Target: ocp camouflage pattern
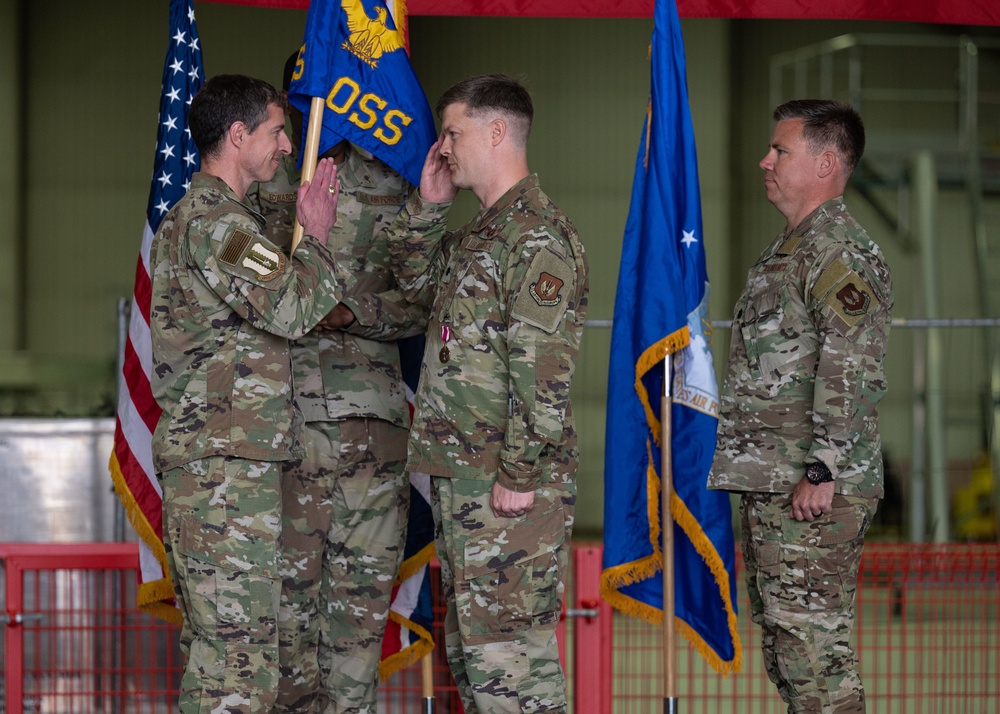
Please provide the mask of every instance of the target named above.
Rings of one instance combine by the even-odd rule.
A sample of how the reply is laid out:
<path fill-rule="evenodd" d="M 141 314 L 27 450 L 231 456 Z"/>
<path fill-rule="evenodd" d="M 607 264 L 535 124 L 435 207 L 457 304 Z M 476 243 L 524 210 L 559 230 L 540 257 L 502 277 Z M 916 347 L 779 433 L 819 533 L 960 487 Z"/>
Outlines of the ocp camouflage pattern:
<path fill-rule="evenodd" d="M 278 575 L 278 544 L 281 530 L 280 463 L 252 461 L 228 457 L 212 457 L 193 461 L 162 474 L 164 517 L 163 533 L 170 571 L 183 621 L 179 644 L 186 659 L 178 700 L 178 710 L 183 714 L 197 714 L 207 711 L 245 714 L 270 712 L 276 697 L 279 673 L 277 614 L 281 581 Z"/>
<path fill-rule="evenodd" d="M 368 159 L 348 144 L 345 160 L 337 172 L 340 189 L 336 224 L 328 239 L 340 274 L 344 277 L 345 293 L 358 296 L 343 301 L 356 315 L 359 324 L 353 331 L 317 330 L 295 341 L 292 346 L 292 354 L 296 399 L 307 422 L 350 417 L 382 418 L 402 427 L 409 427 L 410 422 L 396 339 L 424 332 L 427 316 L 426 308 L 408 303 L 397 291 L 388 268 L 388 249 L 383 230 L 396 216 L 412 188 L 401 176 L 378 160 Z"/>
<path fill-rule="evenodd" d="M 569 390 L 586 315 L 588 282 L 586 257 L 575 227 L 539 188 L 536 175 L 526 177 L 461 230 L 446 232 L 447 204 L 424 203 L 416 191 L 388 230 L 391 261 L 401 290 L 412 302 L 432 306 L 409 446 L 408 469 L 438 476 L 494 480 L 513 490 L 528 491 L 545 482 L 550 465 L 576 440 Z"/>
<path fill-rule="evenodd" d="M 396 339 L 424 331 L 427 309 L 407 303 L 396 290 L 386 266 L 387 250 L 381 231 L 396 215 L 412 189 L 404 179 L 381 162 L 348 145 L 337 173 L 340 188 L 336 223 L 328 241 L 350 297 L 343 300 L 358 318 L 352 332 L 317 330 L 292 343 L 294 395 L 306 421 L 303 436 L 307 457 L 286 463 L 283 485 L 282 597 L 279 627 L 282 675 L 276 712 L 318 711 L 356 714 L 375 713 L 377 674 L 393 585 L 402 555 L 411 486 L 404 471 L 409 416 Z M 279 221 L 286 214 L 279 209 L 271 213 Z M 265 184 L 260 195 L 275 193 Z"/>
<path fill-rule="evenodd" d="M 856 653 L 850 642 L 855 620 L 855 601 L 858 568 L 863 550 L 864 538 L 876 509 L 876 497 L 834 495 L 831 512 L 808 522 L 789 518 L 791 495 L 787 493 L 744 493 L 740 501 L 742 545 L 752 620 L 762 628 L 762 648 L 766 672 L 791 712 L 807 714 L 845 714 L 865 711 L 865 693 L 859 673 Z"/>
<path fill-rule="evenodd" d="M 840 196 L 824 203 L 788 235 L 780 235 L 751 267 L 745 288 L 735 308 L 728 370 L 721 398 L 717 451 L 708 483 L 710 488 L 738 491 L 790 492 L 803 477 L 805 463 L 824 462 L 834 475 L 838 494 L 881 497 L 883 487 L 881 447 L 877 406 L 886 393 L 887 383 L 883 367 L 893 302 L 891 279 L 882 251 L 848 213 Z"/>
<path fill-rule="evenodd" d="M 153 355 L 152 391 L 163 412 L 153 438 L 154 463 L 158 472 L 207 456 L 236 456 L 265 462 L 290 458 L 294 447 L 290 352 L 288 341 L 309 332 L 338 302 L 342 289 L 337 280 L 334 256 L 325 246 L 308 236 L 291 260 L 261 234 L 263 220 L 244 206 L 222 180 L 201 172 L 194 174 L 191 190 L 168 212 L 154 238 L 150 253 L 152 288 L 150 323 Z"/>
<path fill-rule="evenodd" d="M 445 648 L 466 713 L 517 714 L 524 712 L 566 712 L 565 678 L 560 665 L 556 637 L 565 588 L 562 576 L 566 571 L 576 495 L 575 461 L 569 469 L 558 469 L 550 482 L 537 488 L 532 509 L 518 518 L 497 517 L 490 508 L 491 482 L 481 480 L 434 477 L 432 491 L 432 508 L 435 513 L 437 547 L 445 599 L 449 606 L 444 622 Z"/>

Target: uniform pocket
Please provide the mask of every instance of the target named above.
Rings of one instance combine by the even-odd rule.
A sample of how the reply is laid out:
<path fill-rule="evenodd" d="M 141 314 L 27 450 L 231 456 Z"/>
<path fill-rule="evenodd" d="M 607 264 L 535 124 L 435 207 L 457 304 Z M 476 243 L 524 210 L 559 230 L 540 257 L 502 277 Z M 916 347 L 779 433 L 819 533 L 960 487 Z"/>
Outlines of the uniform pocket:
<path fill-rule="evenodd" d="M 797 607 L 806 611 L 836 610 L 851 602 L 856 584 L 855 576 L 863 545 L 864 515 L 861 509 L 848 505 L 838 505 L 829 513 L 813 521 L 796 521 L 787 515 L 782 522 L 783 538 L 789 542 L 788 547 L 801 554 L 796 561 L 794 573 L 788 574 L 796 580 Z"/>
<path fill-rule="evenodd" d="M 495 641 L 497 636 L 514 638 L 530 628 L 553 624 L 560 615 L 562 591 L 559 578 L 561 552 L 565 537 L 565 516 L 561 500 L 557 500 L 540 512 L 534 509 L 521 518 L 512 519 L 509 527 L 485 528 L 467 540 L 464 551 L 464 564 L 456 585 L 460 626 L 468 634 L 467 641 L 473 645 L 479 637 L 484 641 Z"/>

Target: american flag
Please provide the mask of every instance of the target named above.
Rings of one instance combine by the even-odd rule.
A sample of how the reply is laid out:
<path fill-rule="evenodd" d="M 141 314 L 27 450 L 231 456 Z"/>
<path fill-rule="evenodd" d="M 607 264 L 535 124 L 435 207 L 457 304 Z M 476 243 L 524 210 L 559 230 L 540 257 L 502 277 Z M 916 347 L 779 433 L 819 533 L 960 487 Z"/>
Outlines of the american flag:
<path fill-rule="evenodd" d="M 110 459 L 110 470 L 115 487 L 139 539 L 140 562 L 138 604 L 141 609 L 171 622 L 180 623 L 180 612 L 176 607 L 162 539 L 162 492 L 156 480 L 151 451 L 152 435 L 161 412 L 151 393 L 150 378 L 152 361 L 149 323 L 151 290 L 149 251 L 155 230 L 166 213 L 186 192 L 200 161 L 187 124 L 190 102 L 203 83 L 202 59 L 192 0 L 170 0 L 170 38 L 163 74 L 154 168 L 140 251 L 136 267 L 134 291 L 128 335 L 124 350 L 113 452 Z"/>

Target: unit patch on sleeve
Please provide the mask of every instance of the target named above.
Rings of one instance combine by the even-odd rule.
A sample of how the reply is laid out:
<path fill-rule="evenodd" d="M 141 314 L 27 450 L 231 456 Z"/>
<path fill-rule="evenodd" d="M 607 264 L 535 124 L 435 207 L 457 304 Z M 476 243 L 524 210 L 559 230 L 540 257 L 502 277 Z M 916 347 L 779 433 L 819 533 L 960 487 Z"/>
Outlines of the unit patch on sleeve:
<path fill-rule="evenodd" d="M 220 262 L 238 268 L 242 267 L 252 272 L 253 276 L 262 281 L 270 281 L 283 273 L 285 265 L 285 256 L 268 243 L 242 230 L 236 230 L 228 239 L 223 247 L 219 257 Z"/>
<path fill-rule="evenodd" d="M 849 326 L 854 326 L 879 303 L 877 296 L 861 276 L 839 262 L 835 262 L 822 273 L 813 288 L 812 293 L 815 298 L 824 302 Z"/>
<path fill-rule="evenodd" d="M 556 330 L 566 310 L 572 293 L 575 287 L 575 274 L 563 261 L 550 251 L 543 249 L 534 259 L 528 271 L 528 278 L 515 297 L 512 313 L 512 317 L 550 333 Z"/>

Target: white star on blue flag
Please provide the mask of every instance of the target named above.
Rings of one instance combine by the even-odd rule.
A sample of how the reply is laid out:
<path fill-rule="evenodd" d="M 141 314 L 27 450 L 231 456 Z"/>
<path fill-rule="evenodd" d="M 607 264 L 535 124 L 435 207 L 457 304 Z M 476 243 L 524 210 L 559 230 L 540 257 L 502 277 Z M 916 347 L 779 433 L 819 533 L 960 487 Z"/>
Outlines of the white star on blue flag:
<path fill-rule="evenodd" d="M 187 119 L 191 100 L 202 85 L 203 71 L 192 0 L 171 0 L 170 15 L 170 30 L 172 38 L 164 66 L 156 156 L 147 213 L 150 228 L 155 231 L 166 212 L 183 196 L 193 174 L 199 167 L 198 153 L 187 127 Z"/>

